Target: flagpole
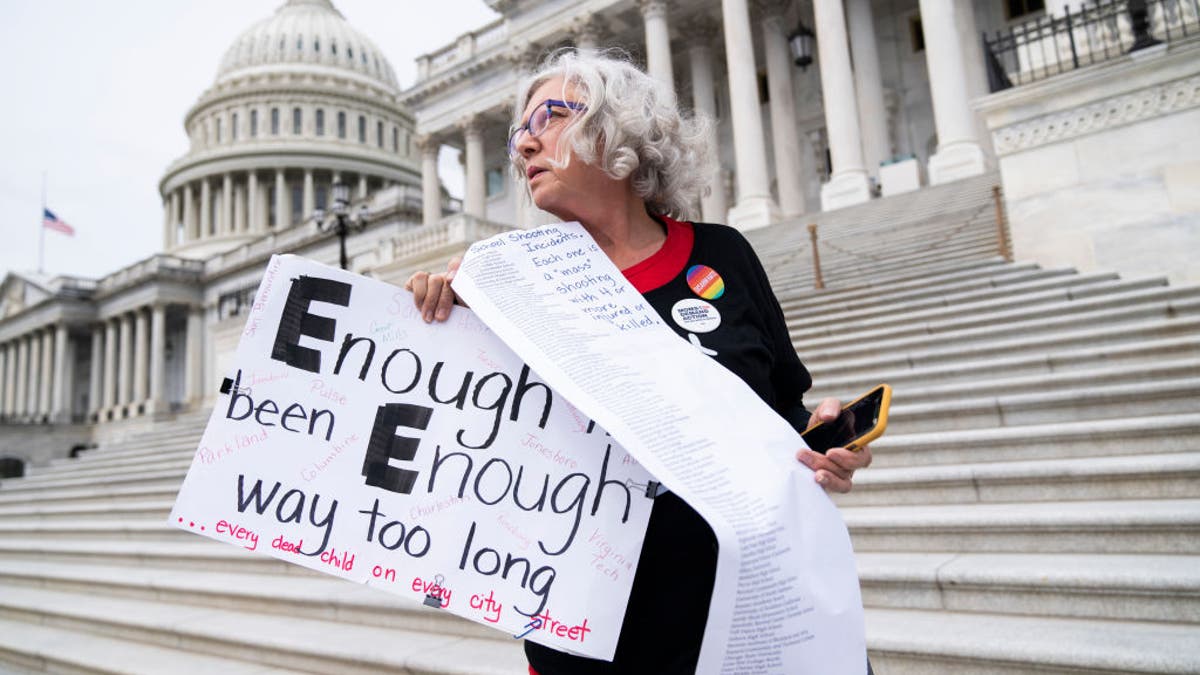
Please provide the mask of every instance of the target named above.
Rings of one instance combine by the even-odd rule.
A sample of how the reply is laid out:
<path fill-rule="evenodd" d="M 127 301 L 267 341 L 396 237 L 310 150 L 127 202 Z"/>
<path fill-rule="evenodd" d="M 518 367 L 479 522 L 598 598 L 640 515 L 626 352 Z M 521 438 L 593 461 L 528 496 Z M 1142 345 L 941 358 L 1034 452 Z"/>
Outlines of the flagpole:
<path fill-rule="evenodd" d="M 46 172 L 44 169 L 42 179 L 42 214 L 39 214 L 39 246 L 38 269 L 39 274 L 43 274 L 45 226 L 44 223 L 46 204 Z"/>

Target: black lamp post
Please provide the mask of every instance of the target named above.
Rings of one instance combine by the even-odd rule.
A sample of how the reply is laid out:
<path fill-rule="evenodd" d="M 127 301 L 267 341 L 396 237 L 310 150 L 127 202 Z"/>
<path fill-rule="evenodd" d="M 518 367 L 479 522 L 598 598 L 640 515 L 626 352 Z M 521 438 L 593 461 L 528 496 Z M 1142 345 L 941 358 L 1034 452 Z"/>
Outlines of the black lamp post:
<path fill-rule="evenodd" d="M 351 231 L 361 231 L 368 225 L 367 212 L 369 207 L 364 203 L 356 213 L 351 213 L 349 207 L 349 186 L 337 181 L 332 186 L 332 208 L 328 214 L 323 210 L 319 209 L 314 212 L 313 217 L 320 231 L 333 230 L 339 239 L 340 249 L 340 267 L 348 270 L 348 260 L 346 248 L 346 240 Z"/>
<path fill-rule="evenodd" d="M 813 55 L 815 39 L 814 33 L 800 21 L 797 27 L 788 38 L 789 45 L 795 64 L 804 70 L 813 63 Z"/>

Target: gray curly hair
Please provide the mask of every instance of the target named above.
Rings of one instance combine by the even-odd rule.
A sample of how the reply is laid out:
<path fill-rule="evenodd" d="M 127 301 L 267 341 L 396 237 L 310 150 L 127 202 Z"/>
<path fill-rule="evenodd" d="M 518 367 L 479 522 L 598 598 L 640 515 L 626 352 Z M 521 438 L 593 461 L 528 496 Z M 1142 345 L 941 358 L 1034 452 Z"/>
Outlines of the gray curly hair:
<path fill-rule="evenodd" d="M 709 132 L 712 122 L 704 116 L 680 114 L 674 92 L 613 52 L 562 50 L 552 55 L 523 83 L 516 115 L 521 115 L 534 91 L 549 79 L 560 77 L 574 89 L 573 99 L 586 105 L 586 110 L 574 116 L 560 136 L 559 156 L 553 161 L 562 168 L 572 159 L 563 149 L 568 146 L 577 160 L 598 166 L 616 181 L 631 176 L 634 192 L 644 200 L 650 213 L 684 219 L 693 217 L 697 198 L 707 191 L 713 160 Z M 516 154 L 512 159 L 515 176 L 524 180 L 523 158 Z"/>

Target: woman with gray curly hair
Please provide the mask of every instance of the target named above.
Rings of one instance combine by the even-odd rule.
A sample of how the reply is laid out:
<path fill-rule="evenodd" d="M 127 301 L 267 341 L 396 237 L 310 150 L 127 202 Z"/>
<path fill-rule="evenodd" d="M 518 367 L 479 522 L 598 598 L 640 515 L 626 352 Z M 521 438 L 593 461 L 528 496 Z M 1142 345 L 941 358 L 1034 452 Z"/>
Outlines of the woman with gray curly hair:
<path fill-rule="evenodd" d="M 792 346 L 782 312 L 753 249 L 739 232 L 726 226 L 686 221 L 711 173 L 708 120 L 680 115 L 672 92 L 624 60 L 593 53 L 562 52 L 552 57 L 522 88 L 520 115 L 507 142 L 513 169 L 524 180 L 534 205 L 565 221 L 578 221 L 665 321 L 683 338 L 741 378 L 769 405 L 801 432 L 811 423 L 836 419 L 841 403 L 826 398 L 811 415 L 801 401 L 812 381 Z M 594 673 L 693 673 L 696 667 L 715 575 L 717 542 L 706 521 L 672 492 L 656 497 L 614 659 L 607 662 L 564 653 L 527 641 L 525 648 L 534 675 L 588 675 Z M 813 469 L 816 481 L 830 491 L 848 492 L 854 471 L 871 463 L 868 447 L 856 452 L 835 448 L 822 455 L 803 448 L 796 459 Z M 445 320 L 457 298 L 450 286 L 459 261 L 455 259 L 443 274 L 416 273 L 406 284 L 426 321 Z"/>

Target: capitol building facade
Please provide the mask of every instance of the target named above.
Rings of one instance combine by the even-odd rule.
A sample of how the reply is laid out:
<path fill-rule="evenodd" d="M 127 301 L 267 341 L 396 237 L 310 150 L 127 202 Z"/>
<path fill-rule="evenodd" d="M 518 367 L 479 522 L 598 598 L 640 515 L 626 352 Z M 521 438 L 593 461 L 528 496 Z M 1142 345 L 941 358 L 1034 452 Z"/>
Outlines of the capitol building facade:
<path fill-rule="evenodd" d="M 228 48 L 211 85 L 181 117 L 190 149 L 162 171 L 162 221 L 135 225 L 162 231 L 162 251 L 97 279 L 10 272 L 0 285 L 0 667 L 59 672 L 320 672 L 525 673 L 520 641 L 401 597 L 309 575 L 297 566 L 170 528 L 164 521 L 225 378 L 270 255 L 299 255 L 399 285 L 416 269 L 434 269 L 481 237 L 548 222 L 510 171 L 506 146 L 520 81 L 546 56 L 565 49 L 619 50 L 674 92 L 682 108 L 712 117 L 718 157 L 697 217 L 743 229 L 762 260 L 798 352 L 815 377 L 810 399 L 852 395 L 886 380 L 897 392 L 885 437 L 873 443 L 875 461 L 836 502 L 854 542 L 871 660 L 880 673 L 1199 672 L 1200 462 L 1200 92 L 1200 2 L 1189 0 L 831 0 L 485 0 L 498 18 L 417 59 L 417 81 L 402 88 L 378 45 L 349 23 L 330 0 L 283 0 L 274 14 L 248 26 Z M 461 152 L 465 188 L 461 200 L 445 190 L 436 158 L 447 146 Z M 355 225 L 340 238 L 331 218 Z"/>
<path fill-rule="evenodd" d="M 621 50 L 676 92 L 682 106 L 713 117 L 720 161 L 699 211 L 703 218 L 748 230 L 786 222 L 802 228 L 806 214 L 845 208 L 993 172 L 1004 187 L 1015 254 L 1045 264 L 1169 275 L 1174 282 L 1200 279 L 1193 252 L 1200 249 L 1200 134 L 1197 42 L 1185 36 L 1198 17 L 1188 3 L 1151 3 L 1151 30 L 1183 37 L 1103 62 L 1096 55 L 1113 43 L 1126 50 L 1138 27 L 1125 8 L 1086 24 L 1088 6 L 1073 2 L 1059 10 L 1039 2 L 816 0 L 487 0 L 499 18 L 418 59 L 418 80 L 403 91 L 379 47 L 347 22 L 329 0 L 287 0 L 273 15 L 248 27 L 227 50 L 213 83 L 183 117 L 191 149 L 167 168 L 157 188 L 163 200 L 163 252 L 96 280 L 9 273 L 0 292 L 0 418 L 12 438 L 67 438 L 84 444 L 105 430 L 212 405 L 267 258 L 286 251 L 337 264 L 338 240 L 314 220 L 336 207 L 367 215 L 368 227 L 348 239 L 349 268 L 398 284 L 415 268 L 434 267 L 481 236 L 546 222 L 508 169 L 505 146 L 519 81 L 546 55 L 565 48 Z M 448 196 L 437 173 L 437 153 L 445 144 L 462 150 L 466 191 L 461 201 Z M 1070 34 L 1076 68 L 1063 65 L 1061 35 L 1019 27 L 1056 24 L 1071 13 L 1087 35 Z M 35 464 L 62 450 L 64 442 L 7 443 L 0 454 Z M 982 50 L 980 36 L 998 36 Z"/>

